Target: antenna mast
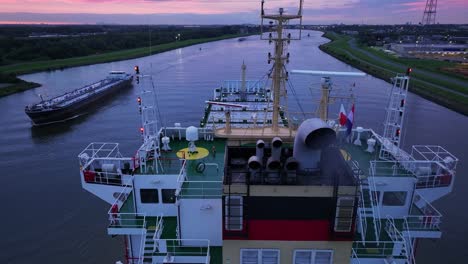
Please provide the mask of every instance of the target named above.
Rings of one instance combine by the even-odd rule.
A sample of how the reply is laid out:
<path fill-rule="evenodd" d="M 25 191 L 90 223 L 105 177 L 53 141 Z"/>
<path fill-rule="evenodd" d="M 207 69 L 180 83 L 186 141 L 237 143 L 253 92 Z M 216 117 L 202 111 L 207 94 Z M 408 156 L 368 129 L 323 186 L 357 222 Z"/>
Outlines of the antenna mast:
<path fill-rule="evenodd" d="M 436 14 L 437 4 L 437 0 L 427 0 L 426 3 L 425 9 L 423 15 L 422 21 L 422 25 L 432 25 L 436 23 Z"/>
<path fill-rule="evenodd" d="M 277 14 L 265 14 L 264 7 L 265 1 L 262 0 L 261 5 L 261 39 L 267 40 L 271 43 L 274 42 L 275 48 L 274 55 L 268 54 L 268 64 L 273 60 L 274 64 L 271 79 L 272 79 L 273 101 L 273 105 L 272 128 L 274 132 L 279 132 L 279 124 L 278 119 L 280 111 L 280 99 L 282 91 L 286 91 L 285 82 L 288 78 L 288 73 L 285 69 L 284 65 L 289 62 L 289 53 L 285 54 L 285 49 L 291 40 L 301 40 L 302 20 L 302 12 L 303 0 L 299 0 L 299 9 L 297 14 L 286 14 L 283 8 L 280 7 Z M 290 33 L 285 33 L 285 26 L 289 26 L 289 20 L 299 19 L 299 36 L 294 38 Z M 269 19 L 268 31 L 270 31 L 266 39 L 264 35 L 264 21 Z"/>

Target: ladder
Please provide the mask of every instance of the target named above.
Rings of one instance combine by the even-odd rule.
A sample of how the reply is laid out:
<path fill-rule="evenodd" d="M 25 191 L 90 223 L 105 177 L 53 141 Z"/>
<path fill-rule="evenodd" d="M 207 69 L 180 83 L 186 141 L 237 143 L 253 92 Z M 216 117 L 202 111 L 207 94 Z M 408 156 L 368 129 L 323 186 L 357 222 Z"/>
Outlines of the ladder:
<path fill-rule="evenodd" d="M 158 134 L 158 130 L 156 98 L 154 87 L 151 82 L 151 85 L 140 85 L 140 94 L 138 98 L 139 110 L 141 117 L 141 126 L 140 130 L 143 139 L 143 143 L 139 150 L 138 149 L 139 162 L 142 173 L 152 172 L 157 173 L 159 169 L 157 163 L 159 155 L 160 146 Z M 147 81 L 153 82 L 151 76 L 147 75 L 139 75 L 137 77 L 142 77 L 144 83 Z M 150 159 L 156 162 L 149 162 Z"/>
<path fill-rule="evenodd" d="M 396 153 L 398 157 L 398 152 L 393 149 L 400 147 L 401 134 L 403 126 L 407 93 L 409 84 L 409 76 L 398 74 L 393 80 L 393 85 L 391 91 L 388 105 L 386 109 L 387 113 L 384 125 L 383 141 L 388 144 L 382 144 L 382 148 L 380 149 L 379 158 L 383 160 L 389 160 L 400 158 L 393 155 Z"/>

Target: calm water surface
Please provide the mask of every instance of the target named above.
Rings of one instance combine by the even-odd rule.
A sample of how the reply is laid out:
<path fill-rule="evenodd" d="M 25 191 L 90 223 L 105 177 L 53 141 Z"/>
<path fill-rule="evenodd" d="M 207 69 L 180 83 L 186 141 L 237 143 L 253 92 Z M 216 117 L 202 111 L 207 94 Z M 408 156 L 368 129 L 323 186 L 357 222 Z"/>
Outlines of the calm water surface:
<path fill-rule="evenodd" d="M 39 101 L 38 95 L 54 96 L 101 79 L 111 70 L 121 70 L 132 71 L 133 65 L 139 65 L 143 73 L 152 75 L 158 98 L 163 124 L 198 125 L 203 113 L 204 102 L 224 79 L 240 79 L 240 66 L 245 60 L 248 78 L 255 80 L 264 75 L 271 65 L 266 64 L 268 44 L 252 35 L 247 41 L 227 40 L 189 47 L 139 59 L 80 67 L 58 71 L 37 73 L 23 76 L 25 80 L 41 83 L 42 87 L 6 97 L 0 99 L 0 174 L 3 189 L 0 193 L 2 208 L 0 219 L 0 263 L 112 263 L 123 258 L 123 239 L 106 235 L 108 205 L 82 189 L 79 178 L 77 154 L 91 141 L 120 142 L 123 155 L 132 155 L 141 142 L 139 134 L 139 116 L 136 103 L 137 88 L 129 89 L 104 102 L 99 109 L 69 122 L 45 128 L 34 128 L 24 113 L 24 106 Z M 468 118 L 410 93 L 408 100 L 404 145 L 406 149 L 415 144 L 434 144 L 444 146 L 460 159 L 456 186 L 454 192 L 434 203 L 444 216 L 442 226 L 444 233 L 442 239 L 422 241 L 419 245 L 417 255 L 418 263 L 464 263 L 468 256 L 465 244 L 468 240 L 467 179 L 468 150 L 465 138 L 468 131 Z M 381 133 L 389 84 L 372 77 L 350 80 L 334 79 L 337 86 L 347 90 L 356 82 L 355 93 L 357 97 L 355 118 L 358 125 L 372 128 Z M 288 69 L 308 69 L 346 71 L 357 71 L 351 67 L 321 52 L 317 47 L 327 41 L 317 32 L 311 32 L 311 37 L 292 44 L 289 49 L 292 58 Z M 309 99 L 310 93 L 317 94 L 320 80 L 314 77 L 292 76 L 291 78 L 300 102 L 305 111 L 311 111 L 317 102 Z M 296 99 L 290 96 L 290 109 L 297 109 Z M 148 79 L 144 84 L 151 85 Z"/>

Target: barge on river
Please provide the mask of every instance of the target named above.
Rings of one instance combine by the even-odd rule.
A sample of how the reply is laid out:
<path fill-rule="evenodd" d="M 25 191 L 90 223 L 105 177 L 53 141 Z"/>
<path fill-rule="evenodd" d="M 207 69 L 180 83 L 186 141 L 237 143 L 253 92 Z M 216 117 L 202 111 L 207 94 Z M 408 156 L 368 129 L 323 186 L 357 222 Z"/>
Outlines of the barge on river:
<path fill-rule="evenodd" d="M 31 119 L 34 125 L 43 125 L 68 120 L 78 116 L 85 109 L 103 98 L 120 90 L 130 86 L 133 76 L 122 71 L 111 71 L 107 78 L 94 83 L 53 98 L 47 100 L 43 100 L 39 103 L 25 107 L 25 112 Z"/>

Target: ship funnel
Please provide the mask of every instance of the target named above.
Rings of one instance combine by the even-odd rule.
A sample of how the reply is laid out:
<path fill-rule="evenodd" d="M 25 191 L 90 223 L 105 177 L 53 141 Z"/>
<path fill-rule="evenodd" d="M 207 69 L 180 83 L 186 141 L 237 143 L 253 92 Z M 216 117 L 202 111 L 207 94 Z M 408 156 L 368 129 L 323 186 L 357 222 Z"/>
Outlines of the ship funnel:
<path fill-rule="evenodd" d="M 265 144 L 263 140 L 258 140 L 256 144 L 256 157 L 259 159 L 260 163 L 263 159 L 264 155 L 264 150 Z"/>
<path fill-rule="evenodd" d="M 318 118 L 312 118 L 304 121 L 300 126 L 297 132 L 294 144 L 293 157 L 297 160 L 300 169 L 318 169 L 318 163 L 320 160 L 322 148 L 323 149 L 335 143 L 336 139 L 336 132 L 328 126 L 324 121 Z"/>

